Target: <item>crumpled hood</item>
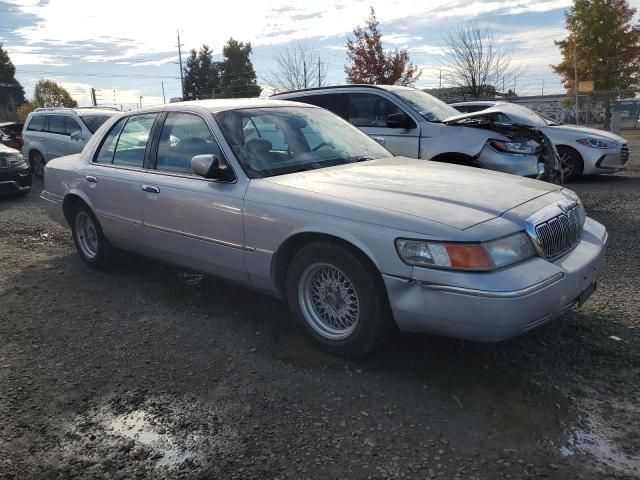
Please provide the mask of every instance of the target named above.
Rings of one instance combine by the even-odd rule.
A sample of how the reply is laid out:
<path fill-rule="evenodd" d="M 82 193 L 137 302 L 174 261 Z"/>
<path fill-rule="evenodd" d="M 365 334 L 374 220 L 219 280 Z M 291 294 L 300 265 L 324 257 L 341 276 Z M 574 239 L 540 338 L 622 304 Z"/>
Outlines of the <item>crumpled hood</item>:
<path fill-rule="evenodd" d="M 554 134 L 561 135 L 569 134 L 570 135 L 574 135 L 576 139 L 588 137 L 595 137 L 616 142 L 622 144 L 627 142 L 624 138 L 610 132 L 591 128 L 571 125 L 553 125 L 545 128 L 544 130 L 550 137 L 553 141 Z"/>
<path fill-rule="evenodd" d="M 494 218 L 513 208 L 550 192 L 560 190 L 560 186 L 502 173 L 474 168 L 400 157 L 381 159 L 267 178 L 263 180 L 280 185 L 317 193 L 319 209 L 322 210 L 322 198 L 327 196 L 367 206 L 377 210 L 386 210 L 432 221 L 460 229 L 465 229 Z"/>

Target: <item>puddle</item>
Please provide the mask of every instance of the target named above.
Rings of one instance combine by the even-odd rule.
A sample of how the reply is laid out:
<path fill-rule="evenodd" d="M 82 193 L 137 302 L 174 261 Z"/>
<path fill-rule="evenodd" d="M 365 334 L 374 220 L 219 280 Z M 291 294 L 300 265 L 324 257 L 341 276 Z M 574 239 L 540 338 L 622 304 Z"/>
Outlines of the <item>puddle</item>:
<path fill-rule="evenodd" d="M 150 415 L 146 412 L 142 410 L 137 410 L 127 414 L 117 416 L 108 422 L 108 426 L 113 432 L 150 448 L 154 454 L 153 458 L 157 458 L 156 465 L 176 465 L 196 456 L 195 452 L 180 447 L 174 437 L 164 431 L 162 427 L 154 425 L 150 422 Z M 190 440 L 195 441 L 193 437 Z"/>
<path fill-rule="evenodd" d="M 602 435 L 581 428 L 577 428 L 570 433 L 568 444 L 560 449 L 561 456 L 570 456 L 576 454 L 590 454 L 598 461 L 612 468 L 627 474 L 637 475 L 640 471 L 640 457 L 626 454 L 615 448 L 611 442 Z"/>

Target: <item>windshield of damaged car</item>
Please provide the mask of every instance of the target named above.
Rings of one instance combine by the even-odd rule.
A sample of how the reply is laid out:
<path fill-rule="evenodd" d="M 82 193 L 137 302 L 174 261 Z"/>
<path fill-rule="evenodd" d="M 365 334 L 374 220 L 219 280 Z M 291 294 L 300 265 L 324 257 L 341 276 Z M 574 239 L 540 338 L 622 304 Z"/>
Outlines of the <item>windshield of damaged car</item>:
<path fill-rule="evenodd" d="M 432 122 L 440 122 L 452 116 L 460 115 L 459 111 L 438 99 L 420 90 L 415 89 L 407 90 L 403 89 L 401 90 L 391 90 L 391 93 L 401 99 L 419 113 L 425 119 Z"/>
<path fill-rule="evenodd" d="M 216 118 L 226 139 L 248 175 L 252 178 L 260 178 L 322 168 L 360 161 L 379 159 L 393 155 L 366 135 L 337 116 L 323 109 L 303 107 L 270 107 L 224 111 L 216 114 Z"/>

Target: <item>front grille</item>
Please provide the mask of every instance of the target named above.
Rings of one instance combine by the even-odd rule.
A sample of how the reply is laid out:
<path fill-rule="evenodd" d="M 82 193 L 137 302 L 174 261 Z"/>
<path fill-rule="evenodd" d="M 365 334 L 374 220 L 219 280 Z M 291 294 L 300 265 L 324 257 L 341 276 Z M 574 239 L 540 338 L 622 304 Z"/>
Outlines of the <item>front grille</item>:
<path fill-rule="evenodd" d="M 621 162 L 623 165 L 626 164 L 629 158 L 629 148 L 627 144 L 623 144 L 621 148 L 621 152 L 620 156 L 621 158 Z"/>
<path fill-rule="evenodd" d="M 566 252 L 578 243 L 582 235 L 582 224 L 581 217 L 578 205 L 567 211 L 535 226 L 536 235 L 541 248 L 547 258 L 554 258 Z"/>
<path fill-rule="evenodd" d="M 8 160 L 5 158 L 0 158 L 0 168 L 8 168 Z"/>

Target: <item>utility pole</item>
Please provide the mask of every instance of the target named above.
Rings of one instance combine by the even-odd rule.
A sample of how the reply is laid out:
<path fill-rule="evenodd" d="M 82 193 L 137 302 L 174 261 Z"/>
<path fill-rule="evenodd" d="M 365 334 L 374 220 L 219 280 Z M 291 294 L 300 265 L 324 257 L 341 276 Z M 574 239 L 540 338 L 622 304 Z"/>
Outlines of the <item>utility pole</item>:
<path fill-rule="evenodd" d="M 574 78 L 575 100 L 576 104 L 575 108 L 576 114 L 576 124 L 579 124 L 579 107 L 578 100 L 579 102 L 578 89 L 578 81 L 577 58 L 577 38 L 575 35 L 574 38 L 573 52 L 574 58 Z"/>
<path fill-rule="evenodd" d="M 139 108 L 142 109 L 142 100 L 143 96 L 140 96 L 139 99 Z"/>
<path fill-rule="evenodd" d="M 438 96 L 441 100 L 442 96 L 442 72 L 440 68 L 439 75 L 439 89 Z"/>
<path fill-rule="evenodd" d="M 91 88 L 91 98 L 92 106 L 95 107 L 97 106 L 96 93 L 96 92 L 95 88 Z"/>
<path fill-rule="evenodd" d="M 182 100 L 184 100 L 184 85 L 183 70 L 181 52 L 181 47 L 182 45 L 180 41 L 179 29 L 177 32 L 178 44 L 179 62 L 180 74 L 181 88 L 181 92 Z"/>
<path fill-rule="evenodd" d="M 165 92 L 164 87 L 164 83 L 163 81 L 161 82 L 162 86 L 163 102 L 165 105 L 166 103 Z"/>
<path fill-rule="evenodd" d="M 305 89 L 308 88 L 307 68 L 307 61 L 306 57 L 303 61 L 303 75 L 304 87 Z"/>
<path fill-rule="evenodd" d="M 319 55 L 318 58 L 318 86 L 319 88 L 322 86 L 321 83 L 321 61 Z"/>
<path fill-rule="evenodd" d="M 544 79 L 542 79 L 542 83 L 541 96 L 544 96 Z"/>

